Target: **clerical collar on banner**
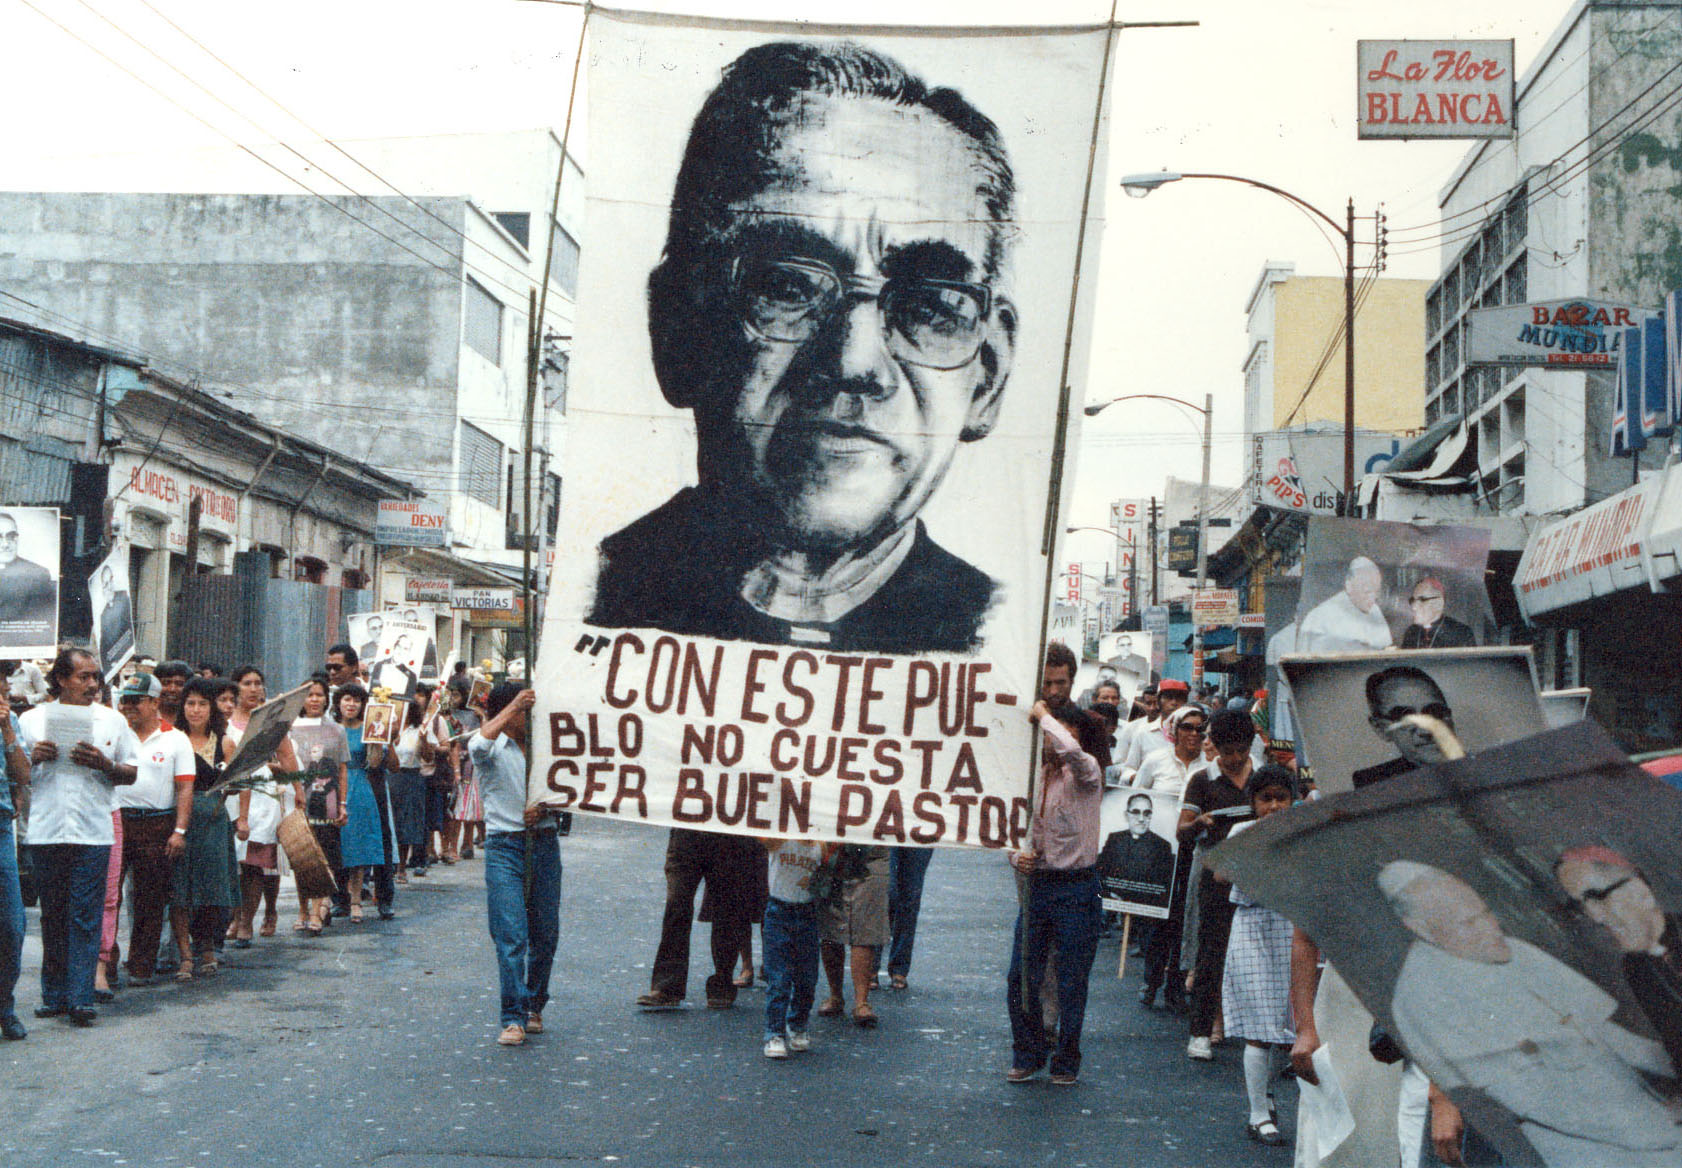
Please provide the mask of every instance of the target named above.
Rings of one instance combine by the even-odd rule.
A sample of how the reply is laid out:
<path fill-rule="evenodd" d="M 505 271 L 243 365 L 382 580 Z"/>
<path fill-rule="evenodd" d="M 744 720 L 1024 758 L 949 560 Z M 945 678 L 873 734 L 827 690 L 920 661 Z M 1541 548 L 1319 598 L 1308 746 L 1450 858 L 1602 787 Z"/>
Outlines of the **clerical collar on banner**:
<path fill-rule="evenodd" d="M 768 616 L 797 625 L 825 625 L 834 623 L 875 595 L 899 568 L 911 551 L 916 531 L 915 522 L 868 552 L 866 557 L 844 559 L 823 576 L 814 579 L 768 560 L 749 570 L 742 580 L 741 596 L 749 605 Z"/>

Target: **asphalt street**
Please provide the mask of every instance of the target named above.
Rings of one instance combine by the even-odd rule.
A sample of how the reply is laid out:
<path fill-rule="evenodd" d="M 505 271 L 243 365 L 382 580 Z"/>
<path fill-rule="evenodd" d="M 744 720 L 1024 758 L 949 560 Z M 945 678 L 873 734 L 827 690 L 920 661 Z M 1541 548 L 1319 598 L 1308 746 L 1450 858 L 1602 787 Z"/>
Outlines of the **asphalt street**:
<path fill-rule="evenodd" d="M 280 935 L 227 955 L 216 979 L 123 990 L 88 1031 L 28 1016 L 38 1001 L 39 928 L 33 909 L 18 1007 L 32 1031 L 26 1042 L 0 1044 L 0 1162 L 10 1167 L 242 1165 L 269 1168 L 363 1164 L 389 1168 L 504 1168 L 596 1162 L 629 1165 L 987 1165 L 1284 1166 L 1291 1153 L 1248 1141 L 1239 1045 L 1226 1043 L 1210 1065 L 1187 1061 L 1183 1019 L 1139 1006 L 1137 961 L 1118 982 L 1116 940 L 1101 946 L 1088 1013 L 1080 1084 L 1006 1084 L 1010 1040 L 1003 999 L 1015 895 L 1001 855 L 942 849 L 931 864 L 909 991 L 876 993 L 881 1028 L 865 1032 L 843 1019 L 814 1019 L 814 1050 L 779 1063 L 762 1057 L 763 988 L 746 991 L 729 1012 L 703 1008 L 704 934 L 695 935 L 689 1010 L 643 1015 L 631 1003 L 647 986 L 663 902 L 663 832 L 581 817 L 564 845 L 562 935 L 546 1032 L 519 1048 L 498 1048 L 494 955 L 485 929 L 481 863 L 468 860 L 398 890 L 396 921 L 336 926 L 318 941 L 292 934 L 293 900 L 283 897 Z M 1281 1094 L 1281 1128 L 1294 1132 L 1295 1091 Z"/>

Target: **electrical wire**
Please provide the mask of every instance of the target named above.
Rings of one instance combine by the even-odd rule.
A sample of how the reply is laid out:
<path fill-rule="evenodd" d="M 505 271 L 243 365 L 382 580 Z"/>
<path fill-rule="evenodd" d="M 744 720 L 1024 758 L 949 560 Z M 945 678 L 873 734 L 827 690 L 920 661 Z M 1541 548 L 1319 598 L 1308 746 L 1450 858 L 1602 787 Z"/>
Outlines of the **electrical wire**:
<path fill-rule="evenodd" d="M 46 12 L 32 0 L 17 0 L 25 6 L 119 70 L 199 123 L 230 142 L 239 150 L 348 218 L 425 264 L 457 280 L 462 273 L 436 262 L 383 231 L 338 202 L 282 168 L 159 88 Z M 460 259 L 461 266 L 521 299 L 526 297 L 527 289 L 517 289 L 468 261 L 464 255 Z M 347 197 L 372 202 L 365 196 L 354 193 Z M 354 188 L 334 178 L 335 182 L 354 192 Z M 455 257 L 429 238 L 433 246 Z M 421 234 L 408 224 L 402 224 L 416 234 Z"/>

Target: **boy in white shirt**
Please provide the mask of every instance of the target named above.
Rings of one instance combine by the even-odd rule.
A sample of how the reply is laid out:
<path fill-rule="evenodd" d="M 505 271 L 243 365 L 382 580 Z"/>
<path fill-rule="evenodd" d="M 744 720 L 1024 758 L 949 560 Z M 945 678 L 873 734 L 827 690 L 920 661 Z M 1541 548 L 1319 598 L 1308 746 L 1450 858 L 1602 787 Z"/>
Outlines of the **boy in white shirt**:
<path fill-rule="evenodd" d="M 770 854 L 769 894 L 762 923 L 763 964 L 768 986 L 764 1053 L 767 1058 L 784 1059 L 791 1053 L 810 1050 L 808 1021 L 815 998 L 820 959 L 820 932 L 812 879 L 822 863 L 831 857 L 838 846 L 814 841 L 769 839 L 762 841 Z"/>

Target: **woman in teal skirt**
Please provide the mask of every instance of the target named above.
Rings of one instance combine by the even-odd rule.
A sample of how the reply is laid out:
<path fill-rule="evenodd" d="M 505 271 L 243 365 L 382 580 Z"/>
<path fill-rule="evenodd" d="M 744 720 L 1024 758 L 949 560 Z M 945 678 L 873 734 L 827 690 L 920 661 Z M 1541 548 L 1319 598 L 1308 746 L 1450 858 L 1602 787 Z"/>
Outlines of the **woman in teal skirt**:
<path fill-rule="evenodd" d="M 197 679 L 190 681 L 183 695 L 181 727 L 194 749 L 196 768 L 192 811 L 185 840 L 185 852 L 174 865 L 171 887 L 171 921 L 180 959 L 176 980 L 189 981 L 195 977 L 193 953 L 198 953 L 197 976 L 204 977 L 217 973 L 216 945 L 241 900 L 233 825 L 227 813 L 225 795 L 209 793 L 219 780 L 222 766 L 230 752 L 224 739 L 225 717 L 217 702 L 222 690 L 233 689 L 225 679 Z"/>
<path fill-rule="evenodd" d="M 367 701 L 366 691 L 359 685 L 351 684 L 340 688 L 336 698 L 340 725 L 345 734 L 349 751 L 349 764 L 347 768 L 346 821 L 340 832 L 340 850 L 349 902 L 349 920 L 355 924 L 362 920 L 361 891 L 365 873 L 387 863 L 381 817 L 367 771 L 367 750 L 362 739 L 363 715 Z"/>

